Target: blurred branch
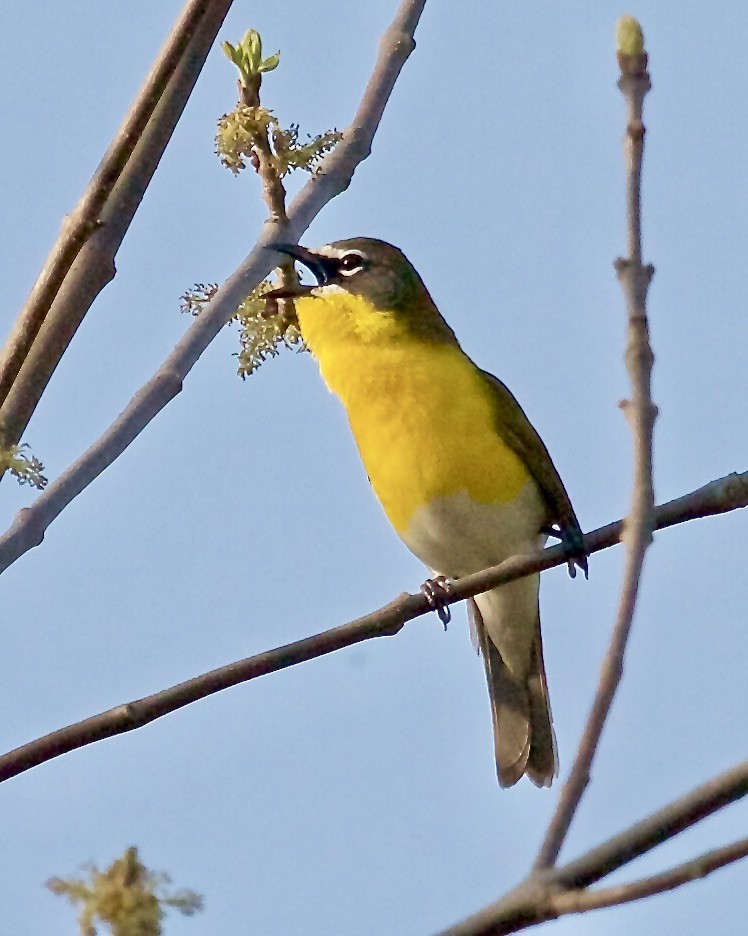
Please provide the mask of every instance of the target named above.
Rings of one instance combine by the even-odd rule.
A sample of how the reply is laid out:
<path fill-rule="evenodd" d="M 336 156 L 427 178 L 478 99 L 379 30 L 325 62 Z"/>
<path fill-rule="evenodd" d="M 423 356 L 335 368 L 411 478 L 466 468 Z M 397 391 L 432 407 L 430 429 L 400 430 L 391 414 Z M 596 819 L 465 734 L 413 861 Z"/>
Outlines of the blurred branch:
<path fill-rule="evenodd" d="M 397 634 L 406 622 L 429 613 L 432 609 L 425 595 L 404 594 L 377 611 L 338 627 L 287 645 L 219 668 L 145 698 L 115 708 L 48 734 L 0 757 L 0 782 L 75 749 L 140 727 L 196 701 L 243 682 L 319 657 L 372 638 Z M 654 515 L 656 528 L 664 528 L 694 519 L 722 513 L 748 505 L 748 472 L 716 480 L 689 494 L 656 508 Z M 451 587 L 447 602 L 452 604 L 516 579 L 563 564 L 570 558 L 570 553 L 560 544 L 533 554 L 513 557 L 498 566 L 458 579 Z M 584 536 L 585 549 L 588 555 L 619 543 L 624 526 L 621 519 Z"/>
<path fill-rule="evenodd" d="M 651 400 L 651 373 L 654 360 L 649 340 L 645 301 L 654 268 L 641 264 L 640 192 L 644 129 L 642 122 L 643 100 L 650 87 L 641 28 L 630 16 L 619 21 L 620 89 L 626 98 L 628 114 L 625 142 L 627 181 L 628 257 L 615 262 L 626 300 L 628 316 L 626 363 L 632 387 L 632 400 L 622 404 L 631 425 L 634 438 L 634 479 L 631 511 L 621 526 L 620 537 L 628 552 L 616 622 L 601 673 L 598 688 L 576 757 L 532 871 L 514 890 L 492 905 L 446 931 L 442 936 L 496 936 L 516 932 L 563 915 L 624 903 L 674 889 L 748 855 L 748 839 L 715 850 L 658 875 L 605 889 L 590 891 L 592 885 L 725 806 L 748 795 L 748 760 L 696 789 L 567 864 L 556 867 L 556 861 L 589 780 L 591 767 L 622 673 L 624 654 L 633 618 L 645 553 L 652 540 L 652 531 L 661 524 L 661 509 L 655 509 L 652 476 L 652 439 L 656 409 Z"/>
<path fill-rule="evenodd" d="M 528 878 L 498 902 L 443 932 L 441 936 L 504 936 L 565 915 L 622 902 L 652 895 L 670 890 L 744 857 L 748 851 L 745 840 L 711 852 L 681 866 L 654 877 L 598 891 L 581 890 L 648 852 L 726 806 L 748 795 L 748 761 L 744 761 L 671 803 L 569 863 L 555 868 L 534 870 Z"/>
<path fill-rule="evenodd" d="M 628 319 L 625 360 L 631 384 L 632 399 L 621 404 L 633 429 L 634 473 L 631 508 L 624 524 L 621 540 L 626 550 L 626 560 L 616 621 L 601 671 L 597 690 L 570 774 L 561 791 L 556 808 L 535 863 L 536 870 L 552 867 L 557 859 L 590 778 L 592 763 L 623 672 L 624 655 L 633 620 L 645 555 L 651 542 L 654 525 L 654 496 L 652 474 L 653 427 L 657 412 L 651 398 L 651 374 L 654 359 L 650 344 L 646 312 L 646 294 L 654 269 L 641 263 L 641 208 L 640 199 L 644 130 L 642 119 L 643 102 L 650 85 L 642 34 L 638 23 L 630 17 L 623 17 L 618 26 L 618 59 L 622 73 L 618 84 L 627 104 L 627 126 L 624 139 L 627 185 L 627 236 L 629 256 L 615 263 L 626 301 Z"/>
<path fill-rule="evenodd" d="M 575 890 L 566 892 L 554 898 L 553 906 L 559 915 L 584 912 L 594 909 L 616 906 L 670 891 L 685 884 L 704 878 L 715 871 L 748 856 L 748 838 L 744 838 L 730 845 L 712 850 L 662 873 L 627 883 L 599 890 Z"/>
<path fill-rule="evenodd" d="M 55 369 L 94 299 L 115 275 L 114 259 L 193 89 L 232 0 L 189 0 L 160 52 L 137 97 L 75 209 L 67 216 L 50 254 L 0 353 L 0 447 L 8 448 L 19 441 Z"/>
<path fill-rule="evenodd" d="M 315 217 L 328 202 L 347 189 L 358 164 L 369 155 L 373 138 L 399 73 L 415 46 L 413 36 L 426 0 L 403 0 L 394 20 L 381 39 L 377 61 L 352 124 L 343 132 L 343 140 L 323 160 L 319 168 L 302 189 L 288 210 L 286 225 L 271 220 L 266 222 L 254 247 L 246 259 L 216 293 L 152 378 L 137 392 L 125 409 L 100 438 L 37 499 L 32 507 L 21 510 L 10 529 L 0 540 L 0 573 L 30 548 L 40 544 L 47 528 L 69 503 L 118 458 L 155 416 L 181 391 L 182 381 L 223 326 L 232 318 L 241 302 L 272 269 L 277 257 L 267 248 L 280 238 L 297 241 Z"/>

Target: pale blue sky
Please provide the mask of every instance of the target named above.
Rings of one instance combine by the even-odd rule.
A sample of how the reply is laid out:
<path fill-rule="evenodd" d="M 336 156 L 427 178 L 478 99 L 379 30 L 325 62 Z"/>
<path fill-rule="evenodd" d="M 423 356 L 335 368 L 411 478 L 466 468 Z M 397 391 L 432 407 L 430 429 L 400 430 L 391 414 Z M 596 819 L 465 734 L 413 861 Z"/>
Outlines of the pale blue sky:
<path fill-rule="evenodd" d="M 586 529 L 619 517 L 627 507 L 631 438 L 617 402 L 627 392 L 622 357 L 624 311 L 611 263 L 623 248 L 622 100 L 615 86 L 614 22 L 623 11 L 638 15 L 647 35 L 654 89 L 648 100 L 643 232 L 646 258 L 657 266 L 650 304 L 656 367 L 656 493 L 664 501 L 746 465 L 746 126 L 748 13 L 743 4 L 642 2 L 627 11 L 612 3 L 428 2 L 417 40 L 373 148 L 349 191 L 326 209 L 304 239 L 309 246 L 356 234 L 386 238 L 406 250 L 469 353 L 512 387 L 547 442 Z M 496 787 L 486 689 L 460 608 L 446 636 L 435 617 L 412 622 L 402 633 L 235 688 L 128 735 L 72 753 L 1 786 L 0 805 L 4 860 L 0 891 L 4 930 L 15 936 L 75 933 L 74 914 L 42 884 L 91 860 L 103 865 L 134 843 L 147 863 L 206 895 L 206 912 L 195 920 L 169 919 L 167 934 L 428 934 L 482 907 L 520 879 L 534 855 L 559 790 Z M 65 724 L 231 661 L 357 617 L 422 582 L 424 571 L 391 532 L 367 485 L 339 404 L 324 391 L 310 356 L 286 353 L 243 384 L 235 375 L 236 330 L 224 331 L 193 370 L 181 395 L 3 578 L 0 748 L 6 750 Z M 733 514 L 659 534 L 649 558 L 626 674 L 566 856 L 570 857 L 746 756 L 745 516 Z M 264 214 L 254 177 L 233 178 L 212 154 L 215 120 L 235 103 L 232 67 L 215 49 L 118 258 L 119 274 L 91 311 L 49 388 L 26 436 L 54 479 L 104 429 L 185 331 L 178 298 L 190 284 L 228 276 L 253 244 Z M 180 6 L 179 2 L 40 0 L 4 11 L 1 76 L 3 334 L 33 282 L 61 220 L 83 190 Z M 220 36 L 235 41 L 252 25 L 283 61 L 264 86 L 264 103 L 309 133 L 347 124 L 396 3 L 237 3 Z M 615 611 L 622 552 L 594 556 L 588 584 L 556 570 L 544 575 L 541 603 L 551 693 L 564 777 L 584 721 Z M 630 907 L 550 924 L 547 932 L 579 936 L 740 931 L 748 866 L 743 864 L 679 892 Z M 748 806 L 741 803 L 638 863 L 627 876 L 658 869 L 745 834 Z M 5 482 L 0 493 L 2 529 L 34 494 Z"/>

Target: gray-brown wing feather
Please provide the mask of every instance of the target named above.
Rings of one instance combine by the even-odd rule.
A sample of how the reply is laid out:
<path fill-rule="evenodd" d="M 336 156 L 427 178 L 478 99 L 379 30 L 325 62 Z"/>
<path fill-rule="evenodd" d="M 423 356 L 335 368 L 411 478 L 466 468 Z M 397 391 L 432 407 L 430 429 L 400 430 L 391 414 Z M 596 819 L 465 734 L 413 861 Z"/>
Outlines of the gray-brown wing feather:
<path fill-rule="evenodd" d="M 491 388 L 494 398 L 498 432 L 503 440 L 523 461 L 533 476 L 549 509 L 548 522 L 558 525 L 564 543 L 576 551 L 575 562 L 587 573 L 587 562 L 583 555 L 583 537 L 581 528 L 567 492 L 545 445 L 511 392 L 498 378 L 485 371 L 480 372 Z"/>

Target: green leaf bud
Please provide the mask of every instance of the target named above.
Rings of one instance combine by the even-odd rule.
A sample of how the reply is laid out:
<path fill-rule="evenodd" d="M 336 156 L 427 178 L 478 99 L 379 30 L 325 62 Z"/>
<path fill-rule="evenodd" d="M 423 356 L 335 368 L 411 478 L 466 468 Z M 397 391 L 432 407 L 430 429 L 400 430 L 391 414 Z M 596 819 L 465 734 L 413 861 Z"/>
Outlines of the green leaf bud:
<path fill-rule="evenodd" d="M 638 21 L 630 15 L 624 15 L 618 21 L 616 25 L 616 40 L 617 50 L 619 54 L 627 56 L 640 56 L 644 54 L 644 39 L 642 30 Z"/>

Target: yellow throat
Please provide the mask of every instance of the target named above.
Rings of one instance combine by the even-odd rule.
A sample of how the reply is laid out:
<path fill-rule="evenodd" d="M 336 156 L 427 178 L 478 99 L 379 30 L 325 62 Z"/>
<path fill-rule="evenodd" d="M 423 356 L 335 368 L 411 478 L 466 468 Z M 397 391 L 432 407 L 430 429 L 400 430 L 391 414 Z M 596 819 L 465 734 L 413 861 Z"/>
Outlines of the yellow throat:
<path fill-rule="evenodd" d="M 513 501 L 530 477 L 527 467 L 499 436 L 490 389 L 472 361 L 464 353 L 450 331 L 446 337 L 435 324 L 433 329 L 416 328 L 401 314 L 376 308 L 368 299 L 329 286 L 315 296 L 296 299 L 296 309 L 303 338 L 317 361 L 327 387 L 341 397 L 362 459 L 373 488 L 394 528 L 402 534 L 416 510 L 434 500 L 464 491 L 473 501 L 489 504 Z"/>

